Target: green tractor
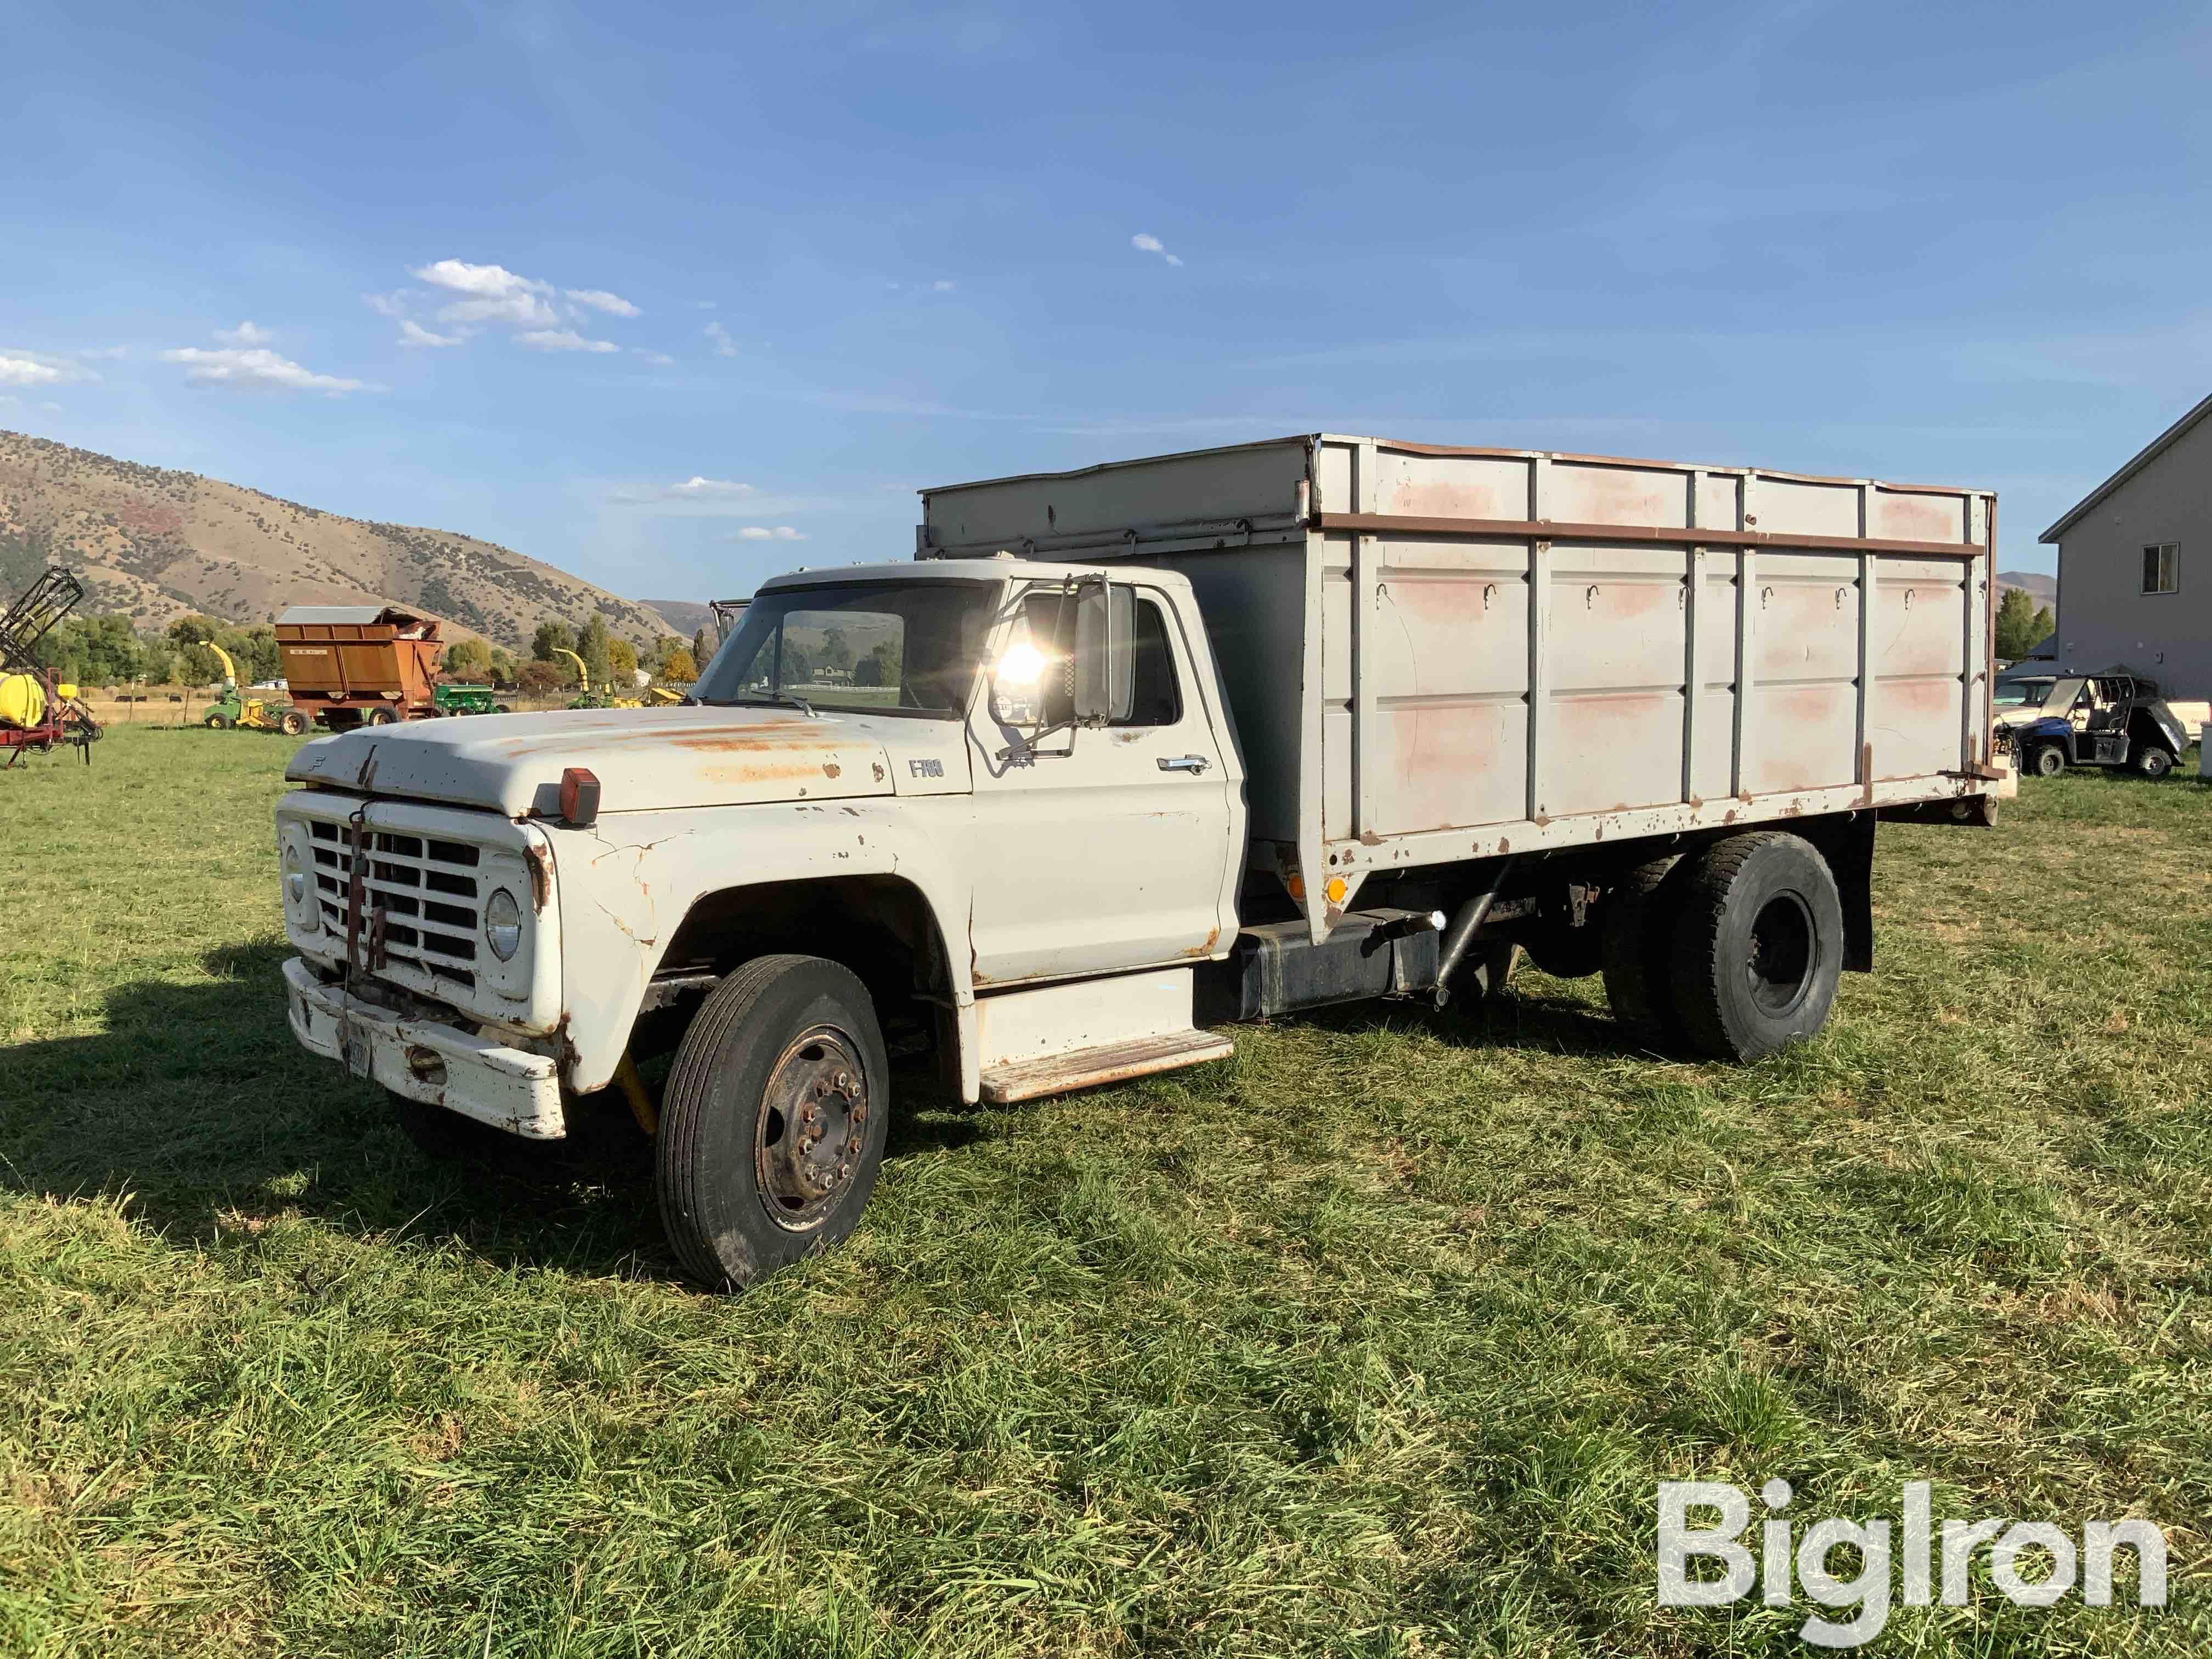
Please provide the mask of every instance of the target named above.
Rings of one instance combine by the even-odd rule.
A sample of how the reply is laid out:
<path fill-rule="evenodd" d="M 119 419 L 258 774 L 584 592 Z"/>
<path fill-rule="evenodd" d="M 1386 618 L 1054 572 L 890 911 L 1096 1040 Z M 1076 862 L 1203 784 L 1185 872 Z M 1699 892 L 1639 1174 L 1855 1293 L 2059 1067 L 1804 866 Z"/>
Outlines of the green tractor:
<path fill-rule="evenodd" d="M 219 659 L 225 673 L 224 689 L 203 717 L 202 725 L 212 730 L 246 729 L 280 732 L 286 736 L 301 736 L 310 728 L 307 714 L 288 702 L 243 695 L 234 662 L 222 648 L 210 641 L 206 646 Z"/>
<path fill-rule="evenodd" d="M 441 683 L 433 687 L 433 701 L 438 715 L 441 717 L 510 713 L 507 704 L 496 702 L 495 690 L 489 684 Z"/>

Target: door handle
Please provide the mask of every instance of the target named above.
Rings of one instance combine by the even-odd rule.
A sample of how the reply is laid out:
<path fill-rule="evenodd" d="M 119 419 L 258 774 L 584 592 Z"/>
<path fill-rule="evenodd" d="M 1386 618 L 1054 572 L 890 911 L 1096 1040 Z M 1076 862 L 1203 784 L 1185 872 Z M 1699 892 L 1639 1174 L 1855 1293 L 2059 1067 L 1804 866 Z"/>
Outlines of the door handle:
<path fill-rule="evenodd" d="M 1158 769 L 1168 772 L 1182 771 L 1194 775 L 1203 773 L 1212 763 L 1206 757 L 1194 755 L 1179 757 L 1163 757 L 1157 759 Z"/>

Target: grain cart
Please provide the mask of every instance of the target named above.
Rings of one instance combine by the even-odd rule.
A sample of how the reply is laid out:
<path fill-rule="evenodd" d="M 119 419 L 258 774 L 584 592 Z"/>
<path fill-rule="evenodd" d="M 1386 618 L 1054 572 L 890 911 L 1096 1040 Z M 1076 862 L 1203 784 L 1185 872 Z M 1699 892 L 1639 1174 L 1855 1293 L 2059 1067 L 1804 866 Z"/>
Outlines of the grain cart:
<path fill-rule="evenodd" d="M 334 732 L 429 717 L 438 713 L 434 690 L 441 653 L 439 621 L 394 606 L 291 606 L 278 617 L 276 627 L 285 679 L 295 704 L 308 720 Z"/>
<path fill-rule="evenodd" d="M 26 752 L 51 752 L 56 746 L 74 745 L 88 765 L 91 743 L 101 738 L 103 728 L 78 696 L 76 686 L 59 684 L 52 671 L 37 663 L 33 647 L 82 600 L 84 591 L 79 580 L 61 567 L 50 567 L 0 617 L 0 750 L 6 754 L 3 769 L 11 769 Z"/>
<path fill-rule="evenodd" d="M 276 812 L 295 1035 L 404 1103 L 536 1139 L 562 1137 L 597 1091 L 669 1069 L 631 1108 L 655 1126 L 661 1213 L 679 1259 L 708 1284 L 744 1284 L 847 1233 L 875 1183 L 893 1111 L 889 1053 L 933 1054 L 946 1089 L 963 1101 L 1018 1102 L 1225 1056 L 1235 1022 L 1374 996 L 1460 1009 L 1495 991 L 1520 945 L 1555 972 L 1601 972 L 1628 1045 L 1750 1061 L 1821 1029 L 1844 970 L 1872 967 L 1872 854 L 1881 820 L 1986 824 L 2012 779 L 1990 756 L 1991 495 L 1720 466 L 1312 436 L 926 490 L 915 561 L 790 574 L 762 586 L 683 708 L 586 711 L 355 733 L 305 745 Z"/>

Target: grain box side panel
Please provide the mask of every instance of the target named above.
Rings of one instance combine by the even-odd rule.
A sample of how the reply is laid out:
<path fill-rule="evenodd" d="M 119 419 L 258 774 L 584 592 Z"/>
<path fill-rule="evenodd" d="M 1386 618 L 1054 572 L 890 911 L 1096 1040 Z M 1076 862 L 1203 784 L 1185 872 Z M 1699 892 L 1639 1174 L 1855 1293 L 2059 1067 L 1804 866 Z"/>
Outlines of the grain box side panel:
<path fill-rule="evenodd" d="M 1877 562 L 1877 592 L 1870 633 L 1873 672 L 1869 735 L 1875 779 L 1908 778 L 1957 768 L 1965 716 L 1966 612 L 1973 568 L 1960 561 L 1886 557 Z"/>
<path fill-rule="evenodd" d="M 1358 668 L 1354 653 L 1352 571 L 1353 537 L 1340 532 L 1322 537 L 1320 567 L 1322 645 L 1322 811 L 1324 837 L 1344 838 L 1355 834 L 1355 740 L 1353 708 Z"/>
<path fill-rule="evenodd" d="M 1377 537 L 1370 540 L 1376 583 L 1374 617 L 1360 665 L 1374 699 L 1370 753 L 1361 756 L 1377 834 L 1386 836 L 1519 820 L 1526 805 L 1529 602 L 1528 544 L 1433 537 Z"/>
<path fill-rule="evenodd" d="M 1753 795 L 1848 786 L 1858 781 L 1858 561 L 1856 555 L 1784 552 L 1760 552 L 1749 608 L 1752 693 L 1742 786 Z"/>
<path fill-rule="evenodd" d="M 1548 644 L 1549 752 L 1542 756 L 1544 809 L 1553 817 L 1674 803 L 1681 799 L 1684 686 L 1686 665 L 1686 550 L 1617 544 L 1554 543 L 1552 553 L 1551 636 Z"/>
<path fill-rule="evenodd" d="M 1060 474 L 1036 475 L 924 491 L 925 525 L 933 548 L 988 554 L 1000 547 L 1018 552 L 1024 539 L 1044 546 L 1055 539 L 1127 530 L 1164 535 L 1178 527 L 1224 525 L 1242 519 L 1282 520 L 1297 513 L 1307 474 L 1309 442 L 1300 437 L 1249 446 L 1187 453 Z"/>

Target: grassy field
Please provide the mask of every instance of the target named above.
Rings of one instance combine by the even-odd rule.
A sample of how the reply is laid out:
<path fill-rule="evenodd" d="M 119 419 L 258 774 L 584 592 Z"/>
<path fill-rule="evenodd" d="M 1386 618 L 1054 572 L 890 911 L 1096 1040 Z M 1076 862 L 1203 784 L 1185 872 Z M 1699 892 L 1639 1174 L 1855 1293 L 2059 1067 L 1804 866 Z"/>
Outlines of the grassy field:
<path fill-rule="evenodd" d="M 1981 1583 L 1970 1608 L 1897 1611 L 1881 1652 L 2184 1654 L 2212 1643 L 2212 789 L 2087 774 L 2027 785 L 1995 832 L 1886 827 L 1877 878 L 1880 973 L 1850 977 L 1821 1041 L 1747 1070 L 1665 1061 L 1624 1048 L 1594 982 L 1527 978 L 1468 1026 L 1392 1006 L 1247 1030 L 1233 1062 L 1032 1108 L 910 1112 L 853 1247 L 738 1299 L 709 1299 L 675 1281 L 636 1169 L 592 1180 L 559 1163 L 495 1180 L 424 1161 L 388 1122 L 381 1097 L 296 1053 L 284 1022 L 269 811 L 290 743 L 269 736 L 140 730 L 112 735 L 92 767 L 36 761 L 0 777 L 0 1655 L 1794 1653 L 1807 1608 L 1656 1609 L 1654 1483 L 1683 1477 L 1796 1483 L 1795 1516 L 1898 1515 L 1903 1481 L 1933 1480 L 1938 1516 L 2158 1519 L 2172 1541 L 2172 1607 L 2017 1610 Z"/>

